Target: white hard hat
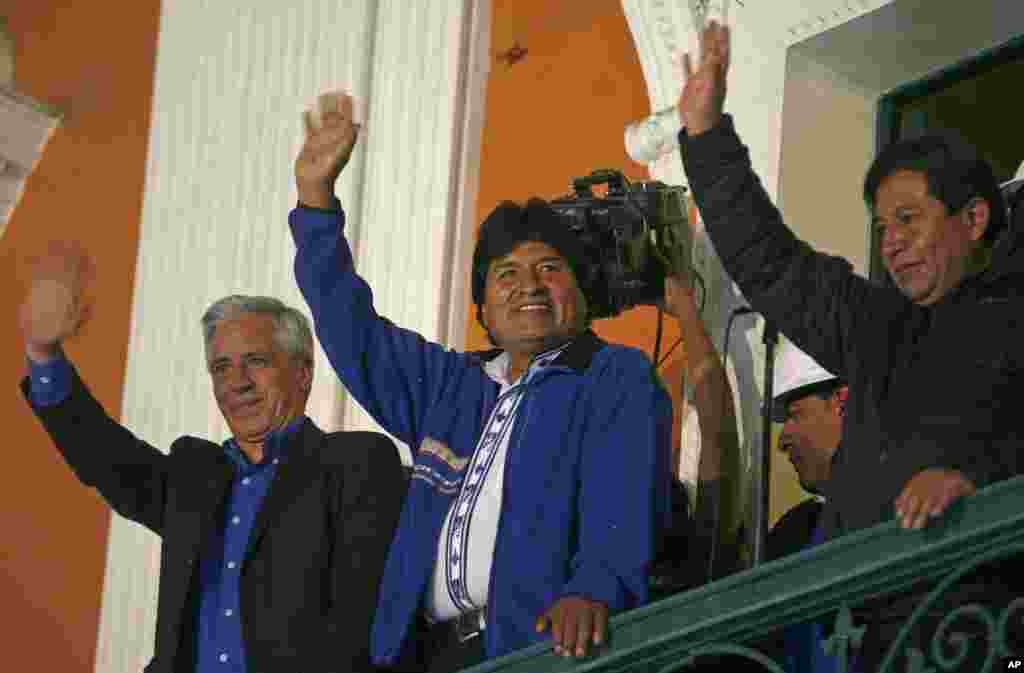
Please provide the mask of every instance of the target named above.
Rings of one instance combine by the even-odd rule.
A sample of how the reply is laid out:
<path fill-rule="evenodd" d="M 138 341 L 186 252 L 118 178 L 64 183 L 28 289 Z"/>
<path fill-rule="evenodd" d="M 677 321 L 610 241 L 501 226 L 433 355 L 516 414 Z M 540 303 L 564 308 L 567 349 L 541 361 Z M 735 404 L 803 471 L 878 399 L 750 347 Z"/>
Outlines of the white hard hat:
<path fill-rule="evenodd" d="M 814 391 L 810 388 L 816 384 L 839 379 L 834 375 L 827 371 L 803 351 L 787 340 L 782 339 L 779 344 L 774 365 L 773 380 L 773 396 L 772 415 L 775 422 L 783 422 L 787 415 L 787 405 L 794 400 Z"/>
<path fill-rule="evenodd" d="M 1000 185 L 1000 188 L 1005 192 L 1008 187 L 1016 187 L 1020 185 L 1020 183 L 1024 182 L 1024 162 L 1022 162 L 1018 168 L 1014 176 Z"/>

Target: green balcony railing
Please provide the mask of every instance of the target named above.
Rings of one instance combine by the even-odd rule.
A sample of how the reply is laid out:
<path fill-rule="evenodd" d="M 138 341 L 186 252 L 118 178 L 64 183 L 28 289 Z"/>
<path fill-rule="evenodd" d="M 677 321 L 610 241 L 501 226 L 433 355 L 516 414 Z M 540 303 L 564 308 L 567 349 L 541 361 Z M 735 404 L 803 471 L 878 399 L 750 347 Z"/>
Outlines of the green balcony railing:
<path fill-rule="evenodd" d="M 733 653 L 760 664 L 764 671 L 783 672 L 782 666 L 746 646 L 790 624 L 836 615 L 832 644 L 837 652 L 849 652 L 863 632 L 849 611 L 868 600 L 898 593 L 927 580 L 935 585 L 907 622 L 904 631 L 913 626 L 925 608 L 973 568 L 997 560 L 1017 557 L 1024 560 L 1024 476 L 990 486 L 956 504 L 922 531 L 901 530 L 896 520 L 839 538 L 829 543 L 726 578 L 617 616 L 611 621 L 612 641 L 600 654 L 577 660 L 554 656 L 548 644 L 540 644 L 468 669 L 464 673 L 552 673 L 557 672 L 674 673 L 690 670 L 707 655 Z M 973 605 L 953 609 L 946 621 L 969 617 L 987 631 L 981 642 L 965 643 L 947 623 L 938 628 L 927 651 L 908 650 L 902 632 L 877 670 L 883 672 L 937 673 L 953 669 L 956 648 L 981 647 L 986 658 L 980 670 L 1002 670 L 1005 658 L 1023 655 L 1006 634 L 1024 623 L 1024 597 L 1017 596 L 999 611 Z M 954 656 L 938 647 L 937 639 L 945 639 L 944 647 L 953 647 Z M 897 654 L 905 655 L 905 663 L 895 666 Z"/>

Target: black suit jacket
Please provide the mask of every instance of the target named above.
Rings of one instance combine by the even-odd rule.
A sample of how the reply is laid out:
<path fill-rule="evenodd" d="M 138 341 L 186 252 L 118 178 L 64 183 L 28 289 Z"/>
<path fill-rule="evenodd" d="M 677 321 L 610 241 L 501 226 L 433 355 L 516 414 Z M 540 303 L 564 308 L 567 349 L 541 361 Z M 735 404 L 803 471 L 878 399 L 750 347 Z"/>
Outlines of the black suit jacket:
<path fill-rule="evenodd" d="M 308 420 L 286 441 L 285 454 L 256 519 L 240 570 L 241 618 L 248 669 L 261 672 L 369 671 L 369 633 L 386 556 L 399 516 L 406 484 L 395 445 L 382 434 L 360 432 L 325 434 Z M 154 658 L 146 669 L 147 673 L 193 673 L 200 559 L 211 537 L 219 537 L 233 470 L 220 445 L 187 435 L 175 441 L 166 455 L 138 438 L 110 418 L 75 373 L 70 396 L 58 405 L 33 409 L 81 482 L 97 489 L 114 510 L 163 537 Z M 27 377 L 21 385 L 27 398 L 29 386 Z"/>
<path fill-rule="evenodd" d="M 770 561 L 799 552 L 806 548 L 811 541 L 814 530 L 818 524 L 824 505 L 817 498 L 808 498 L 785 513 L 772 528 L 766 539 L 766 560 Z"/>

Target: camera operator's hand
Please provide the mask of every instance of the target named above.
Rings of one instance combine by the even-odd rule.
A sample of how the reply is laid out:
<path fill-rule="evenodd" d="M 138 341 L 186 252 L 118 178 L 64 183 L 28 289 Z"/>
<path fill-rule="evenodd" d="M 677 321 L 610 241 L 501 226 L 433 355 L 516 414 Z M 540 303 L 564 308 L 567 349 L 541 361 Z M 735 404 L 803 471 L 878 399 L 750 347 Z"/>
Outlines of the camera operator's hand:
<path fill-rule="evenodd" d="M 348 161 L 358 136 L 360 126 L 353 122 L 353 99 L 345 93 L 322 94 L 319 99 L 320 123 L 316 123 L 311 113 L 307 111 L 304 115 L 306 139 L 295 163 L 295 175 L 299 201 L 306 206 L 327 209 L 333 208 L 335 182 Z"/>
<path fill-rule="evenodd" d="M 662 304 L 665 312 L 682 322 L 699 318 L 694 289 L 692 283 L 680 276 L 666 276 L 665 281 L 665 296 Z"/>
<path fill-rule="evenodd" d="M 712 20 L 703 31 L 701 41 L 701 59 L 698 69 L 694 72 L 689 54 L 684 55 L 684 72 L 686 79 L 678 104 L 682 120 L 690 136 L 698 135 L 716 126 L 721 118 L 726 92 L 726 78 L 729 65 L 730 49 L 730 36 L 728 27 Z"/>
<path fill-rule="evenodd" d="M 62 340 L 75 334 L 88 317 L 88 307 L 84 299 L 84 290 L 87 282 L 92 273 L 92 263 L 81 248 L 74 244 L 56 243 L 51 245 L 46 254 L 35 261 L 28 294 L 20 310 L 19 321 L 25 344 L 26 354 L 33 362 L 42 363 L 58 357 Z"/>

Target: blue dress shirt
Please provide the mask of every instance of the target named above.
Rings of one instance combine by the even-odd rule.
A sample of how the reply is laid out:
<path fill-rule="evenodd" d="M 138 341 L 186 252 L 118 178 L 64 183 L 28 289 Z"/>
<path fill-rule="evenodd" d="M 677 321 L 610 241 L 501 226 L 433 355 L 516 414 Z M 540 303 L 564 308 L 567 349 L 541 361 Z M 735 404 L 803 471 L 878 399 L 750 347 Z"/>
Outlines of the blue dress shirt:
<path fill-rule="evenodd" d="M 225 509 L 221 535 L 211 541 L 200 564 L 200 600 L 196 635 L 197 673 L 246 673 L 245 653 L 240 620 L 240 592 L 239 573 L 256 517 L 281 461 L 285 459 L 283 448 L 286 438 L 302 425 L 303 417 L 269 436 L 264 445 L 264 455 L 260 463 L 251 463 L 233 438 L 223 444 L 225 453 L 234 465 L 235 471 Z"/>
<path fill-rule="evenodd" d="M 29 360 L 30 400 L 37 407 L 55 406 L 67 398 L 71 390 L 72 370 L 67 358 L 59 357 L 41 365 Z"/>

